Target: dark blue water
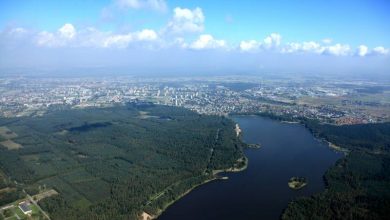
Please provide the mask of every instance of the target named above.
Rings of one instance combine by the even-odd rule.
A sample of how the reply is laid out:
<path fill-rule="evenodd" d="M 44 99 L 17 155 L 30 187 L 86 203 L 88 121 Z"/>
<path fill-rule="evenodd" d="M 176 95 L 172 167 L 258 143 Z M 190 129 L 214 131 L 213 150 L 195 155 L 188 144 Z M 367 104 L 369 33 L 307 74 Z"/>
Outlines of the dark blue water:
<path fill-rule="evenodd" d="M 239 116 L 233 118 L 240 126 L 243 133 L 243 140 L 248 143 L 260 143 L 262 147 L 258 149 L 249 149 L 244 152 L 250 161 L 247 170 L 237 173 L 228 173 L 229 180 L 218 180 L 198 187 L 168 208 L 158 219 L 163 220 L 210 220 L 221 219 L 225 220 L 234 219 L 256 220 L 263 219 L 278 219 L 290 201 L 300 196 L 309 196 L 324 189 L 323 173 L 343 155 L 333 151 L 324 143 L 314 138 L 312 134 L 300 124 L 289 124 L 265 118 L 254 116 Z M 307 179 L 309 185 L 297 191 L 289 189 L 287 182 L 291 176 L 301 176 Z"/>

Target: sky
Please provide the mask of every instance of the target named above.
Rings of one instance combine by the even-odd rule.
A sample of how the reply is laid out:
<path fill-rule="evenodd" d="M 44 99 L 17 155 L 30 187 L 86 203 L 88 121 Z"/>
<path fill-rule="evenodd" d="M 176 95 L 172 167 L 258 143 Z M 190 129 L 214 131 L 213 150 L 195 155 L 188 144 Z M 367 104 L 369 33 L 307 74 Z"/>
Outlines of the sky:
<path fill-rule="evenodd" d="M 184 1 L 174 0 L 69 0 L 65 1 L 37 0 L 0 0 L 0 69 L 41 68 L 102 68 L 114 71 L 119 69 L 129 73 L 147 73 L 162 74 L 171 72 L 187 74 L 208 73 L 250 73 L 275 72 L 337 74 L 378 74 L 390 76 L 390 1 L 382 0 L 309 1 L 301 0 L 270 1 L 250 0 L 235 1 L 231 0 L 188 0 Z"/>

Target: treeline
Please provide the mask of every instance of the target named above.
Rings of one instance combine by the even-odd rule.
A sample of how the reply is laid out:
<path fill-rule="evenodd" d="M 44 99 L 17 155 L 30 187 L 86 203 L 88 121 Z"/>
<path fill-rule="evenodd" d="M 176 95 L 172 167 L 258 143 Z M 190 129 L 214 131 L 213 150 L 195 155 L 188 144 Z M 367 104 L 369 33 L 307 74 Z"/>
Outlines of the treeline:
<path fill-rule="evenodd" d="M 314 120 L 305 119 L 300 121 L 318 137 L 323 138 L 332 143 L 349 150 L 350 152 L 327 171 L 324 177 L 326 184 L 326 190 L 322 193 L 309 197 L 300 198 L 290 203 L 282 216 L 282 219 L 388 219 L 390 207 L 390 123 L 347 125 L 338 126 L 327 124 L 322 124 Z"/>
<path fill-rule="evenodd" d="M 390 149 L 390 123 L 362 124 L 349 125 L 345 125 L 337 126 L 329 124 L 321 124 L 316 121 L 312 120 L 304 120 L 303 123 L 316 135 L 327 140 L 328 141 L 338 145 L 342 146 L 351 150 L 359 150 L 386 151 L 387 153 Z"/>
<path fill-rule="evenodd" d="M 282 121 L 297 122 L 301 122 L 299 121 L 305 118 L 294 116 L 296 115 L 289 114 L 285 114 L 281 115 L 273 113 L 268 111 L 263 111 L 265 112 L 256 112 L 238 113 L 231 113 L 231 115 L 252 115 L 269 118 L 275 120 Z"/>
<path fill-rule="evenodd" d="M 25 195 L 22 190 L 22 188 L 18 186 L 12 181 L 8 178 L 0 171 L 0 206 L 2 206 L 12 202 L 20 198 L 25 196 Z"/>
<path fill-rule="evenodd" d="M 60 195 L 41 200 L 40 205 L 49 212 L 52 219 L 136 219 L 142 211 L 147 211 L 151 214 L 159 213 L 168 204 L 179 197 L 189 189 L 212 177 L 208 170 L 231 168 L 243 154 L 242 149 L 243 145 L 237 137 L 234 131 L 235 124 L 229 119 L 217 116 L 203 116 L 182 108 L 154 105 L 150 103 L 130 103 L 124 106 L 117 106 L 109 108 L 63 109 L 53 109 L 41 117 L 26 117 L 16 120 L 0 119 L 0 126 L 6 126 L 19 136 L 13 140 L 22 145 L 21 149 L 11 151 L 0 147 L 0 167 L 9 176 L 28 187 L 30 193 L 42 185 L 56 189 Z M 142 114 L 149 116 L 145 118 Z"/>

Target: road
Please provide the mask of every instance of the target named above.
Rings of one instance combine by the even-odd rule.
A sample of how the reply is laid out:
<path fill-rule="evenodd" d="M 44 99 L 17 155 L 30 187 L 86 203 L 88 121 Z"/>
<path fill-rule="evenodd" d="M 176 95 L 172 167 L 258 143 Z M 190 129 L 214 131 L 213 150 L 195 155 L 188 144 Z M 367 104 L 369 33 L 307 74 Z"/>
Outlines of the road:
<path fill-rule="evenodd" d="M 35 205 L 36 205 L 41 212 L 46 218 L 46 219 L 51 220 L 49 216 L 36 202 L 30 195 L 26 193 L 27 196 L 30 201 Z"/>

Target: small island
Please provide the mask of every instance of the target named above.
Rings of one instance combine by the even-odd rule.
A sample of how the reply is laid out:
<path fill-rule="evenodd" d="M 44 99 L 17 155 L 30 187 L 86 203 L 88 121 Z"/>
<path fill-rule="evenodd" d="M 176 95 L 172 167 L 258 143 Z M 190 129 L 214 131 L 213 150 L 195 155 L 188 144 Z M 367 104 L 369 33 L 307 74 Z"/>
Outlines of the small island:
<path fill-rule="evenodd" d="M 262 146 L 259 144 L 247 144 L 247 148 L 251 148 L 258 149 Z"/>
<path fill-rule="evenodd" d="M 289 181 L 288 182 L 288 186 L 292 189 L 297 190 L 302 188 L 307 185 L 307 183 L 306 178 L 302 177 L 291 177 Z"/>

